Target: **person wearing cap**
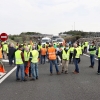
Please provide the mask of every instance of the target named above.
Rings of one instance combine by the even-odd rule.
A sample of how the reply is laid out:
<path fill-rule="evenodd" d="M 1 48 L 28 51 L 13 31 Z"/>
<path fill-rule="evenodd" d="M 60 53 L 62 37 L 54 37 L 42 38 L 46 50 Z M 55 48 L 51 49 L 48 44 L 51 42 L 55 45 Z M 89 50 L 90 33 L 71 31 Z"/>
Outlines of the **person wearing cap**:
<path fill-rule="evenodd" d="M 29 80 L 33 81 L 31 80 L 36 81 L 34 80 L 38 79 L 39 75 L 38 68 L 38 61 L 39 53 L 37 49 L 36 51 L 36 49 L 33 45 L 33 49 L 30 53 L 30 59 L 29 59 L 31 63 L 31 68 L 32 78 Z"/>
<path fill-rule="evenodd" d="M 48 57 L 50 64 L 50 75 L 54 74 L 53 73 L 53 69 L 52 68 L 54 63 L 55 66 L 57 75 L 61 75 L 60 74 L 58 67 L 57 62 L 56 58 L 57 60 L 56 54 L 56 50 L 53 46 L 53 44 L 50 44 L 50 47 L 48 49 Z"/>
<path fill-rule="evenodd" d="M 96 47 L 94 42 L 92 42 L 92 43 L 89 47 L 90 58 L 90 62 L 92 64 L 88 67 L 93 68 L 94 68 L 95 60 L 96 51 Z"/>
<path fill-rule="evenodd" d="M 24 55 L 22 51 L 23 47 L 22 45 L 19 45 L 19 47 L 17 51 L 15 53 L 15 64 L 17 65 L 16 74 L 16 81 L 19 81 L 20 80 L 19 75 L 19 70 L 21 70 L 21 81 L 28 81 L 25 79 L 24 66 Z"/>

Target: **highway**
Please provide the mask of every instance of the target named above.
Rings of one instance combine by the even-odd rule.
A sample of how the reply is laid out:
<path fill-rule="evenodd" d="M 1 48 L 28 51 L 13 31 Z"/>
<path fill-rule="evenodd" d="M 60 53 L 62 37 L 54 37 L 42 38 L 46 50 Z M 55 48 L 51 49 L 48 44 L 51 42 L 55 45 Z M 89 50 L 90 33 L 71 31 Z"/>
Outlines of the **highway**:
<path fill-rule="evenodd" d="M 35 81 L 30 81 L 30 77 L 27 82 L 16 82 L 15 76 L 16 72 L 15 74 L 16 69 L 14 66 L 9 66 L 7 62 L 4 63 L 6 71 L 7 71 L 8 74 L 13 68 L 15 71 L 14 71 L 11 73 L 10 74 L 5 80 L 1 82 L 0 87 L 0 100 L 100 100 L 100 75 L 97 75 L 97 70 L 98 62 L 99 61 L 95 60 L 95 64 L 94 68 L 89 68 L 90 62 L 90 60 L 88 56 L 83 55 L 82 57 L 81 55 L 81 63 L 79 64 L 80 72 L 79 74 L 75 74 L 71 73 L 73 72 L 75 67 L 74 64 L 70 64 L 69 67 L 69 73 L 67 74 L 56 75 L 55 67 L 54 69 L 53 73 L 54 72 L 52 76 L 50 76 L 49 67 L 49 63 L 47 63 L 44 65 L 39 64 L 39 79 Z M 60 72 L 61 70 L 61 66 L 59 66 Z M 3 78 L 0 79 L 0 80 L 1 81 Z"/>

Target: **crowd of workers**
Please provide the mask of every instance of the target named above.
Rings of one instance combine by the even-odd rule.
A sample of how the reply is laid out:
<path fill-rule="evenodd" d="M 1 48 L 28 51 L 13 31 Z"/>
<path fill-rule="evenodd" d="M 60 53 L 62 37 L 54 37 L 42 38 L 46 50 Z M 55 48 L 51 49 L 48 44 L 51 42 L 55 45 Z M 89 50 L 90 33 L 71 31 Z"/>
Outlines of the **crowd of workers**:
<path fill-rule="evenodd" d="M 47 43 L 43 45 L 42 46 L 40 42 L 36 45 L 32 43 L 28 43 L 20 44 L 17 43 L 15 47 L 13 43 L 12 43 L 8 45 L 7 42 L 2 42 L 0 46 L 0 59 L 5 58 L 3 59 L 7 59 L 8 56 L 9 63 L 11 67 L 13 64 L 17 65 L 16 74 L 16 80 L 19 81 L 19 80 L 23 81 L 27 81 L 27 78 L 30 77 L 32 78 L 29 80 L 35 80 L 39 78 L 38 65 L 39 64 L 45 64 L 47 60 L 50 65 L 50 75 L 53 75 L 53 65 L 55 65 L 55 67 L 57 75 L 60 75 L 62 73 L 68 74 L 68 68 L 69 64 L 73 63 L 75 66 L 75 70 L 73 72 L 74 74 L 78 74 L 79 72 L 79 68 L 78 64 L 80 63 L 81 59 L 81 55 L 83 55 L 83 53 L 87 53 L 88 42 L 86 41 L 83 43 L 75 42 L 74 44 L 70 44 L 66 43 L 65 45 L 57 43 L 53 43 L 51 44 Z M 91 65 L 88 67 L 92 68 L 94 67 L 94 63 L 95 61 L 94 59 L 96 54 L 98 57 L 98 69 L 97 73 L 100 74 L 100 46 L 97 50 L 94 42 L 91 43 L 89 47 L 90 57 L 90 61 Z M 19 69 L 21 72 L 21 80 L 19 77 Z M 58 66 L 60 66 L 62 67 L 62 71 L 60 71 Z"/>

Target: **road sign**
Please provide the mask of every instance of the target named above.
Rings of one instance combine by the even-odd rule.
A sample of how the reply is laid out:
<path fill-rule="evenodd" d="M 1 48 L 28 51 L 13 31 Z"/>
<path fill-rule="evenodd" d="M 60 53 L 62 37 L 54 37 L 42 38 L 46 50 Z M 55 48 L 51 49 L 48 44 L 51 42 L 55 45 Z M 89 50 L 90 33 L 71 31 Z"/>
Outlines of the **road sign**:
<path fill-rule="evenodd" d="M 0 38 L 0 40 L 5 41 L 8 39 L 8 35 L 5 33 L 1 33 Z"/>

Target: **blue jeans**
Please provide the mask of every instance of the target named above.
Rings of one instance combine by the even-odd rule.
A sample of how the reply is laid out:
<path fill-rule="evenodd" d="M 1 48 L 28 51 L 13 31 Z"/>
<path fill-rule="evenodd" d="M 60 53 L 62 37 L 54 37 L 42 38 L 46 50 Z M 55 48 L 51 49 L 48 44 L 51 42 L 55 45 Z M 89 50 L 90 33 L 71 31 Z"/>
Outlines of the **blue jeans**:
<path fill-rule="evenodd" d="M 44 63 L 45 64 L 46 55 L 41 55 L 41 64 Z"/>
<path fill-rule="evenodd" d="M 75 70 L 77 72 L 79 72 L 78 61 L 79 63 L 79 58 L 74 58 Z"/>
<path fill-rule="evenodd" d="M 19 64 L 17 65 L 16 74 L 16 79 L 20 78 L 19 77 L 19 69 L 21 72 L 21 80 L 24 80 L 25 79 L 24 68 L 24 64 Z"/>
<path fill-rule="evenodd" d="M 9 64 L 12 65 L 13 63 L 13 58 L 9 58 Z"/>
<path fill-rule="evenodd" d="M 38 63 L 31 63 L 31 72 L 34 79 L 37 79 L 35 78 L 39 76 L 38 73 Z"/>
<path fill-rule="evenodd" d="M 95 56 L 90 54 L 90 59 L 91 65 L 93 68 L 94 64 L 95 59 L 94 61 Z"/>
<path fill-rule="evenodd" d="M 53 70 L 52 68 L 54 63 L 56 70 L 56 72 L 59 72 L 57 62 L 57 60 L 49 60 L 50 64 L 50 73 L 54 72 L 53 71 Z"/>

